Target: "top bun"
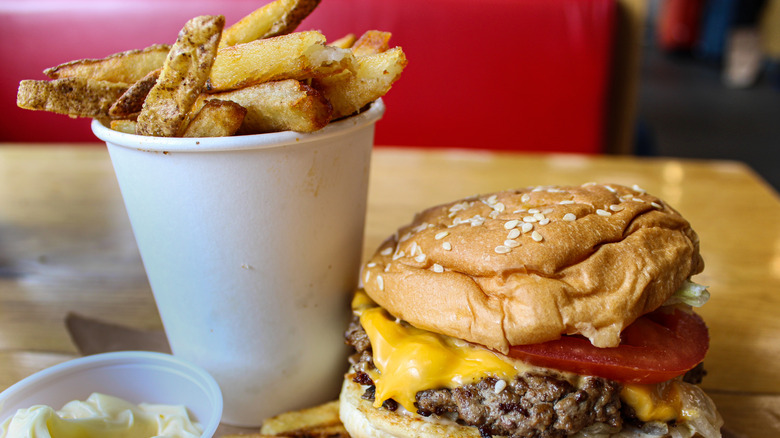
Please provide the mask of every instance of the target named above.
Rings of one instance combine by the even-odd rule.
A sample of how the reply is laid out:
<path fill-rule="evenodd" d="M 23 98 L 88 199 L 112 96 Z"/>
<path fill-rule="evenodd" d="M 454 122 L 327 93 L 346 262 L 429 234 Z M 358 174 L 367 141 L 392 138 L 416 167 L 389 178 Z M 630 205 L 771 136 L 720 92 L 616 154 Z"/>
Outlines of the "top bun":
<path fill-rule="evenodd" d="M 417 327 L 462 339 L 504 352 L 512 345 L 532 344 L 557 339 L 564 334 L 585 335 L 596 347 L 613 347 L 619 344 L 621 331 L 638 317 L 659 307 L 690 277 L 704 269 L 697 235 L 681 215 L 662 201 L 635 186 L 586 184 L 573 187 L 544 186 L 478 196 L 430 208 L 416 215 L 414 220 L 385 241 L 363 268 L 362 281 L 369 296 L 393 315 Z"/>

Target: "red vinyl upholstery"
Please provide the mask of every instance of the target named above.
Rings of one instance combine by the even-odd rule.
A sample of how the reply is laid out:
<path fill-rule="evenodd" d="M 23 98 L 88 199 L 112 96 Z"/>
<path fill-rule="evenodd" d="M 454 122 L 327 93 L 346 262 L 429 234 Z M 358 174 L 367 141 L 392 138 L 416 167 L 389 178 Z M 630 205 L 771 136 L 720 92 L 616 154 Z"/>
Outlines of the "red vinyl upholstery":
<path fill-rule="evenodd" d="M 512 150 L 596 153 L 604 150 L 616 6 L 613 0 L 324 0 L 299 29 L 319 29 L 330 39 L 375 28 L 393 32 L 392 44 L 403 46 L 409 60 L 407 69 L 386 98 L 387 112 L 377 129 L 376 144 L 461 147 Z M 21 110 L 15 104 L 17 83 L 22 79 L 44 79 L 43 69 L 74 59 L 102 57 L 112 53 L 159 43 L 172 43 L 186 19 L 202 14 L 224 14 L 229 25 L 267 1 L 171 0 L 88 0 L 54 1 L 30 0 L 0 3 L 0 57 L 3 61 L 0 91 L 0 142 L 59 142 L 96 141 L 86 120 L 74 120 L 64 116 Z"/>

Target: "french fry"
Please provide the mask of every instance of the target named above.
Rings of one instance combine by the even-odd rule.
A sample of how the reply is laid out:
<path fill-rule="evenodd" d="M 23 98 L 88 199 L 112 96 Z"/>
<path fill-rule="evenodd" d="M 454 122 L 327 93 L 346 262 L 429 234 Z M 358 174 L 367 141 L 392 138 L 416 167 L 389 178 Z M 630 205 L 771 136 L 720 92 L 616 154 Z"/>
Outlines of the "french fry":
<path fill-rule="evenodd" d="M 138 117 L 136 130 L 138 134 L 164 137 L 181 136 L 185 127 L 185 120 L 193 104 L 203 88 L 213 64 L 224 23 L 224 16 L 197 16 L 186 23 L 166 59 L 158 80 L 147 96 L 141 112 Z"/>
<path fill-rule="evenodd" d="M 121 119 L 135 117 L 140 113 L 147 95 L 156 83 L 160 75 L 162 68 L 151 71 L 144 77 L 129 87 L 125 93 L 110 107 L 108 113 L 112 118 Z"/>
<path fill-rule="evenodd" d="M 247 109 L 234 102 L 226 101 L 215 99 L 211 99 L 206 101 L 201 109 L 188 125 L 182 137 L 217 137 L 230 136 L 236 133 L 240 127 L 247 113 Z"/>
<path fill-rule="evenodd" d="M 389 50 L 389 41 L 392 33 L 374 30 L 369 30 L 362 35 L 354 44 L 351 48 L 354 55 L 358 57 L 371 55 L 383 52 Z"/>
<path fill-rule="evenodd" d="M 225 30 L 219 47 L 226 47 L 261 39 L 290 33 L 294 31 L 303 19 L 307 17 L 319 4 L 321 0 L 276 0 L 252 12 Z"/>
<path fill-rule="evenodd" d="M 306 436 L 348 436 L 339 418 L 339 403 L 338 400 L 298 411 L 287 412 L 265 420 L 260 430 L 261 434 L 267 435 L 301 437 Z"/>
<path fill-rule="evenodd" d="M 47 69 L 43 72 L 52 79 L 74 77 L 113 82 L 118 82 L 132 84 L 141 79 L 151 71 L 158 69 L 162 66 L 170 49 L 170 45 L 154 45 L 143 49 L 133 50 L 117 53 L 101 59 L 88 59 L 76 60 Z"/>
<path fill-rule="evenodd" d="M 267 82 L 227 92 L 201 95 L 192 109 L 197 112 L 207 99 L 215 98 L 237 103 L 247 109 L 247 113 L 238 134 L 251 134 L 291 130 L 301 132 L 312 132 L 322 128 L 331 120 L 332 109 L 328 101 L 317 91 L 311 87 L 296 80 L 288 80 Z"/>
<path fill-rule="evenodd" d="M 107 118 L 109 108 L 128 88 L 128 84 L 84 79 L 84 78 L 73 77 L 54 80 L 50 81 L 24 80 L 20 82 L 17 95 L 17 105 L 23 109 L 47 111 L 77 117 Z"/>
<path fill-rule="evenodd" d="M 133 120 L 121 119 L 123 120 L 111 120 L 110 125 L 110 129 L 117 131 L 130 134 L 135 134 L 136 122 Z"/>
<path fill-rule="evenodd" d="M 348 34 L 338 39 L 328 43 L 328 45 L 344 49 L 350 49 L 354 44 L 356 40 L 356 36 L 352 33 L 348 33 Z"/>
<path fill-rule="evenodd" d="M 351 51 L 325 45 L 325 37 L 318 31 L 305 31 L 269 38 L 220 49 L 211 70 L 207 90 L 213 92 L 240 88 L 257 83 L 286 79 L 304 79 L 322 77 L 343 71 L 353 69 L 353 56 Z"/>
<path fill-rule="evenodd" d="M 355 113 L 369 103 L 386 94 L 394 83 L 400 76 L 407 63 L 406 55 L 399 46 L 381 53 L 356 58 L 356 73 L 352 75 L 345 73 L 319 79 L 312 82 L 312 86 L 321 92 L 333 107 L 333 119 L 345 117 Z"/>

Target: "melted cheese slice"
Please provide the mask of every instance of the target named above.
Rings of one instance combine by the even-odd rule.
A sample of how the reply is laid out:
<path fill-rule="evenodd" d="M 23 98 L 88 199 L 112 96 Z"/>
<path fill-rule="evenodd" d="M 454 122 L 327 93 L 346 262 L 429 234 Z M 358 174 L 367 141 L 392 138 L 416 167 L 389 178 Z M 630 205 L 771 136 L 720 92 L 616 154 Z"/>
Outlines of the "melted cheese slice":
<path fill-rule="evenodd" d="M 628 384 L 623 386 L 620 395 L 621 401 L 632 407 L 640 420 L 645 422 L 652 421 L 657 421 L 666 422 L 674 420 L 680 422 L 688 418 L 682 407 L 682 402 L 680 396 L 680 385 L 677 381 L 673 380 L 664 383 L 651 385 Z"/>
<path fill-rule="evenodd" d="M 371 342 L 374 363 L 379 372 L 369 373 L 376 387 L 374 406 L 379 408 L 385 400 L 393 399 L 410 412 L 417 412 L 414 405 L 416 393 L 427 389 L 452 388 L 475 382 L 489 376 L 510 381 L 519 373 L 537 368 L 464 341 L 417 328 L 397 321 L 386 311 L 377 305 L 363 292 L 358 292 L 353 299 L 352 309 L 360 315 L 360 321 Z M 675 380 L 655 385 L 624 385 L 620 395 L 622 401 L 634 409 L 639 419 L 643 421 L 681 421 L 687 418 L 681 406 L 679 385 Z"/>
<path fill-rule="evenodd" d="M 371 376 L 376 386 L 374 407 L 380 407 L 385 400 L 392 398 L 411 412 L 415 412 L 414 402 L 416 393 L 425 389 L 440 388 L 452 388 L 477 381 L 488 376 L 493 376 L 503 379 L 509 379 L 518 373 L 516 368 L 491 351 L 427 331 L 396 323 L 384 309 L 377 307 L 361 311 L 360 321 L 369 337 L 373 349 L 374 363 L 381 374 Z"/>

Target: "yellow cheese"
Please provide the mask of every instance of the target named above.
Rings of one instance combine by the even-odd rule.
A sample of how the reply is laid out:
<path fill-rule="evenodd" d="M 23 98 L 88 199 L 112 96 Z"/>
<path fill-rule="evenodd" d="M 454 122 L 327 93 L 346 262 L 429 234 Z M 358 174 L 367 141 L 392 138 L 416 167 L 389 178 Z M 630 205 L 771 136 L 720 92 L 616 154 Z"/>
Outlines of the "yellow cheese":
<path fill-rule="evenodd" d="M 620 397 L 622 401 L 633 408 L 638 418 L 643 422 L 654 421 L 668 422 L 673 420 L 680 421 L 685 419 L 682 408 L 679 385 L 675 380 L 663 383 L 651 385 L 625 384 L 621 391 Z"/>
<path fill-rule="evenodd" d="M 381 374 L 373 377 L 376 389 L 374 406 L 379 407 L 386 400 L 392 398 L 409 411 L 415 412 L 414 402 L 416 393 L 426 389 L 449 387 L 455 387 L 474 382 L 489 376 L 494 376 L 500 379 L 510 379 L 517 374 L 516 368 L 493 352 L 452 338 L 397 323 L 383 308 L 375 307 L 361 311 L 360 321 L 371 342 L 373 352 L 374 364 Z"/>

